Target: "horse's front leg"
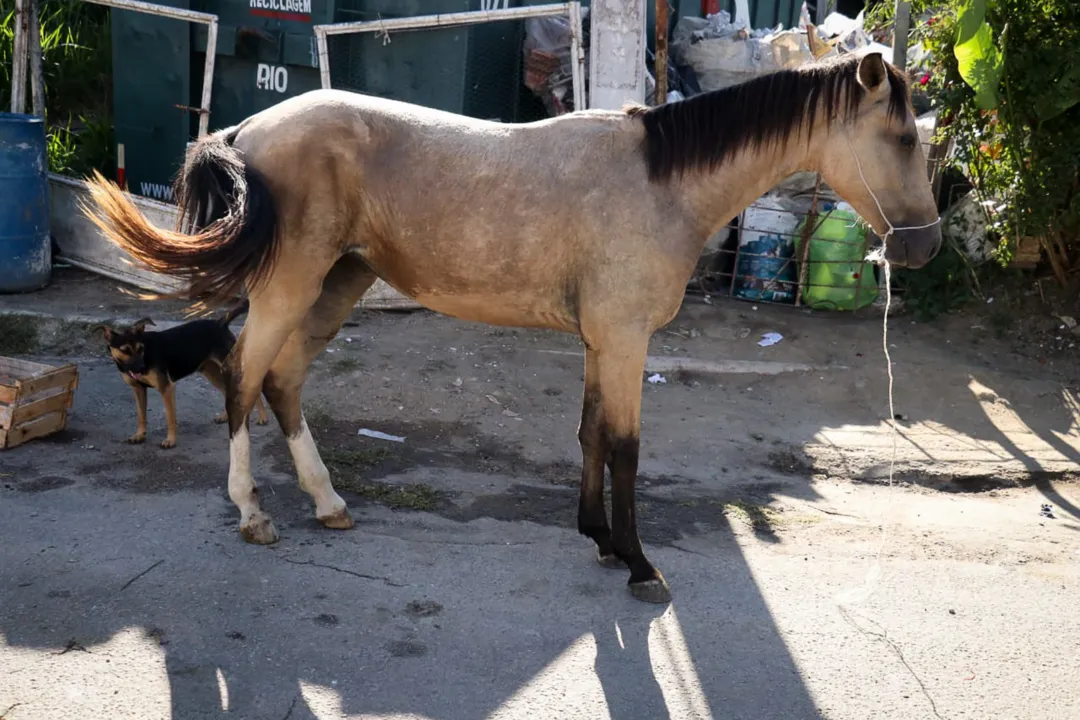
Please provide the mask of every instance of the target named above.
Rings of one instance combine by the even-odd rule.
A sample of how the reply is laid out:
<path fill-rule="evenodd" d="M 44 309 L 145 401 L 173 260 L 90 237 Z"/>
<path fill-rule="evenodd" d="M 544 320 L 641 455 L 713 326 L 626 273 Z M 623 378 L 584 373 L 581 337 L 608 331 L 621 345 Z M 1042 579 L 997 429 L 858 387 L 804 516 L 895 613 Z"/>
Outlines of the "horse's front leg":
<path fill-rule="evenodd" d="M 603 431 L 606 437 L 608 465 L 612 480 L 611 540 L 613 552 L 630 570 L 629 587 L 634 597 L 645 602 L 664 603 L 671 601 L 670 590 L 662 575 L 645 557 L 637 531 L 635 490 L 640 444 L 640 417 L 643 373 L 647 349 L 647 339 L 636 338 L 630 341 L 610 344 L 598 350 L 601 407 L 603 414 Z"/>
<path fill-rule="evenodd" d="M 578 516 L 578 528 L 580 533 L 593 540 L 597 546 L 597 558 L 599 563 L 607 568 L 619 569 L 627 567 L 614 553 L 603 495 L 605 463 L 609 450 L 608 437 L 604 427 L 602 399 L 600 389 L 599 364 L 597 353 L 587 346 L 585 356 L 585 378 L 581 418 L 578 434 L 582 455 L 582 472 Z"/>

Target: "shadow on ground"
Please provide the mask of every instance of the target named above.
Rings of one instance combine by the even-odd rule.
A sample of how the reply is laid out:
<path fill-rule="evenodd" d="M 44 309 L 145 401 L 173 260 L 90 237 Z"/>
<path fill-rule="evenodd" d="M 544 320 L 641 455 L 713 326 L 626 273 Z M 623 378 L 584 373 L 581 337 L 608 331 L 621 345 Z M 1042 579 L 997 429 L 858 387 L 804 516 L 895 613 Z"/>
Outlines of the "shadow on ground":
<path fill-rule="evenodd" d="M 236 511 L 225 495 L 225 430 L 210 421 L 221 401 L 206 389 L 180 395 L 180 446 L 173 451 L 123 445 L 133 423 L 129 397 L 110 366 L 89 362 L 69 432 L 5 456 L 0 525 L 6 548 L 0 562 L 0 630 L 8 647 L 39 649 L 23 672 L 43 677 L 70 671 L 62 663 L 95 663 L 127 629 L 137 628 L 145 640 L 128 650 L 150 666 L 160 659 L 167 677 L 171 718 L 311 718 L 339 714 L 414 714 L 429 718 L 532 717 L 652 717 L 811 718 L 820 716 L 728 523 L 737 510 L 766 542 L 782 542 L 773 518 L 764 508 L 777 496 L 813 501 L 812 467 L 800 453 L 826 427 L 879 424 L 883 375 L 876 365 L 814 386 L 805 375 L 727 380 L 723 392 L 689 379 L 646 390 L 644 446 L 640 523 L 649 554 L 672 584 L 676 602 L 668 609 L 635 603 L 625 589 L 626 574 L 598 568 L 589 543 L 573 530 L 578 464 L 518 442 L 531 436 L 554 444 L 572 442 L 577 415 L 578 360 L 573 358 L 535 364 L 539 378 L 510 381 L 490 370 L 505 392 L 490 405 L 482 391 L 453 418 L 394 425 L 383 406 L 377 427 L 409 435 L 407 448 L 381 452 L 355 439 L 370 396 L 387 406 L 445 410 L 454 391 L 389 384 L 378 388 L 372 378 L 391 371 L 388 359 L 370 371 L 365 383 L 323 377 L 322 400 L 357 409 L 313 423 L 327 462 L 359 519 L 355 531 L 336 533 L 316 527 L 307 498 L 296 488 L 277 427 L 252 428 L 264 501 L 283 537 L 275 547 L 245 546 L 236 535 Z M 912 422 L 929 419 L 969 439 L 976 451 L 1000 445 L 1000 462 L 1020 460 L 1062 512 L 1077 512 L 1054 488 L 1058 475 L 1015 441 L 1016 420 L 1068 459 L 1078 455 L 1060 436 L 1074 427 L 1069 407 L 1048 411 L 1046 397 L 1001 403 L 1030 389 L 1025 381 L 938 362 L 931 368 L 898 353 L 902 411 Z M 925 476 L 929 486 L 977 491 L 993 486 L 994 464 L 944 479 L 940 472 Z M 478 348 L 475 355 L 430 371 L 444 386 L 495 361 Z M 509 407 L 514 396 L 544 399 L 539 418 Z M 794 418 L 792 397 L 812 409 Z M 152 416 L 150 436 L 160 435 L 160 416 Z M 337 360 L 340 375 L 362 372 Z M 1017 416 L 1003 425 L 1004 409 Z M 927 450 L 927 463 L 943 464 Z"/>
<path fill-rule="evenodd" d="M 624 575 L 593 564 L 587 544 L 568 531 L 521 522 L 507 538 L 506 522 L 480 521 L 476 528 L 405 510 L 342 534 L 285 523 L 282 542 L 272 549 L 241 546 L 224 498 L 194 500 L 186 493 L 127 514 L 125 523 L 116 521 L 126 500 L 109 491 L 81 492 L 71 487 L 58 487 L 33 497 L 51 500 L 51 523 L 30 515 L 29 495 L 4 503 L 0 513 L 9 541 L 0 572 L 8 581 L 0 591 L 0 632 L 8 646 L 49 651 L 22 671 L 47 675 L 60 658 L 99 663 L 113 636 L 135 627 L 147 638 L 138 655 L 163 656 L 173 717 L 325 718 L 306 686 L 332 690 L 344 714 L 412 714 L 433 718 L 487 718 L 505 704 L 517 705 L 522 717 L 538 717 L 582 704 L 581 717 L 596 717 L 595 682 L 612 718 L 709 716 L 677 713 L 677 707 L 708 707 L 729 717 L 816 718 L 814 706 L 729 531 L 716 534 L 712 556 L 666 548 L 652 553 L 677 589 L 673 607 L 642 605 L 627 596 Z M 279 492 L 273 509 L 303 500 L 298 492 Z M 216 508 L 217 528 L 192 518 L 207 507 Z M 56 540 L 61 529 L 70 542 Z"/>
<path fill-rule="evenodd" d="M 169 684 L 167 711 L 172 718 L 319 718 L 344 714 L 411 714 L 429 718 L 536 717 L 678 717 L 811 718 L 819 715 L 732 534 L 724 509 L 738 494 L 694 500 L 642 494 L 641 525 L 650 555 L 674 586 L 673 606 L 649 606 L 629 598 L 625 575 L 596 565 L 590 543 L 573 530 L 577 468 L 557 462 L 544 464 L 492 445 L 477 455 L 441 449 L 455 444 L 427 442 L 411 428 L 415 453 L 383 458 L 351 458 L 359 468 L 330 453 L 328 462 L 355 479 L 343 489 L 359 520 L 356 530 L 336 533 L 316 526 L 307 498 L 294 486 L 276 426 L 252 430 L 260 450 L 264 505 L 273 515 L 283 538 L 273 547 L 245 546 L 236 533 L 236 513 L 225 493 L 224 429 L 209 421 L 217 407 L 213 394 L 188 393 L 180 399 L 180 446 L 172 451 L 124 445 L 131 412 L 107 367 L 81 392 L 69 431 L 5 456 L 0 522 L 6 550 L 0 558 L 0 633 L 8 647 L 44 651 L 19 661 L 22 674 L 44 678 L 89 666 L 89 677 L 106 678 L 124 659 L 150 678 L 161 664 Z M 417 474 L 466 479 L 404 500 L 372 491 Z M 679 540 L 687 535 L 708 536 L 709 552 L 679 549 Z M 427 438 L 456 433 L 478 438 L 468 427 L 432 424 Z M 653 492 L 672 488 L 680 479 L 647 475 Z M 123 712 L 163 700 L 133 694 Z M 755 525 L 766 538 L 774 534 L 764 515 Z M 134 628 L 141 640 L 116 646 Z M 754 498 L 768 498 L 768 484 L 753 489 Z M 34 697 L 16 697 L 33 713 Z M 334 427 L 323 427 L 330 448 Z"/>
<path fill-rule="evenodd" d="M 958 368 L 945 373 L 935 381 L 955 388 L 946 394 L 922 393 L 904 404 L 908 410 L 900 423 L 900 435 L 922 455 L 930 471 L 909 468 L 896 474 L 895 480 L 949 493 L 980 493 L 1014 487 L 1035 487 L 1052 506 L 1057 519 L 1080 521 L 1080 506 L 1061 493 L 1061 487 L 1080 481 L 1080 452 L 1077 448 L 1080 425 L 1080 404 L 1076 389 L 1063 383 L 1042 382 L 1004 373 Z M 921 432 L 911 430 L 920 423 L 930 423 L 948 433 L 950 441 L 944 448 L 927 441 L 926 425 L 919 425 Z M 884 459 L 861 476 L 880 482 L 888 470 Z M 1068 524 L 1078 530 L 1080 525 Z"/>

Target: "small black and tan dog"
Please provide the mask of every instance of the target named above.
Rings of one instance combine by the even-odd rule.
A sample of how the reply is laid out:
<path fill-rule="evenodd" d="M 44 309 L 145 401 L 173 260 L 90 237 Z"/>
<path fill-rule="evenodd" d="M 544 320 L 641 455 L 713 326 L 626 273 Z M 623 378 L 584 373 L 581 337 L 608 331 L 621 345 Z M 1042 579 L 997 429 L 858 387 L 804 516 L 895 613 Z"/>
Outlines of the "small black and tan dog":
<path fill-rule="evenodd" d="M 219 319 L 199 319 L 162 331 L 145 331 L 145 325 L 155 325 L 150 318 L 144 318 L 127 327 L 121 328 L 99 325 L 94 330 L 102 330 L 113 360 L 134 393 L 138 415 L 137 432 L 127 440 L 131 443 L 143 443 L 146 435 L 147 388 L 155 388 L 163 397 L 167 426 L 167 438 L 160 444 L 165 450 L 176 446 L 175 383 L 196 372 L 200 373 L 224 394 L 225 390 L 223 363 L 237 340 L 227 325 L 249 308 L 246 301 Z M 265 425 L 268 421 L 260 394 L 257 400 L 258 425 Z M 213 419 L 218 423 L 226 422 L 228 416 L 224 410 Z"/>

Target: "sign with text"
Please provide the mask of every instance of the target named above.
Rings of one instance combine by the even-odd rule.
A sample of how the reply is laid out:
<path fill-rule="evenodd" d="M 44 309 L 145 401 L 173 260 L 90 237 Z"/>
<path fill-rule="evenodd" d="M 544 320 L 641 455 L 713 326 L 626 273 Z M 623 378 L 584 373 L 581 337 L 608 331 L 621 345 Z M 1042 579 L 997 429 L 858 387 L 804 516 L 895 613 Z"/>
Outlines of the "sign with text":
<path fill-rule="evenodd" d="M 311 22 L 311 0 L 249 0 L 250 14 L 258 16 L 297 22 Z"/>
<path fill-rule="evenodd" d="M 288 83 L 288 72 L 285 67 L 260 63 L 257 67 L 256 78 L 256 89 L 271 90 L 283 94 L 287 91 Z"/>

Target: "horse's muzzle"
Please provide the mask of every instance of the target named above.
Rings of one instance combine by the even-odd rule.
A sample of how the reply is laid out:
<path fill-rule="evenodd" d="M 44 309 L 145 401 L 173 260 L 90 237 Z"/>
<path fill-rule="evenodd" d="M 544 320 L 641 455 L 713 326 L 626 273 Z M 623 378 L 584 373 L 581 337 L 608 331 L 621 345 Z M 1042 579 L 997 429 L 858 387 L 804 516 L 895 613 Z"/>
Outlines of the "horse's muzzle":
<path fill-rule="evenodd" d="M 940 222 L 931 227 L 905 230 L 895 230 L 889 240 L 885 249 L 885 257 L 889 263 L 897 267 L 912 269 L 918 269 L 923 267 L 931 261 L 939 252 L 942 242 Z"/>

